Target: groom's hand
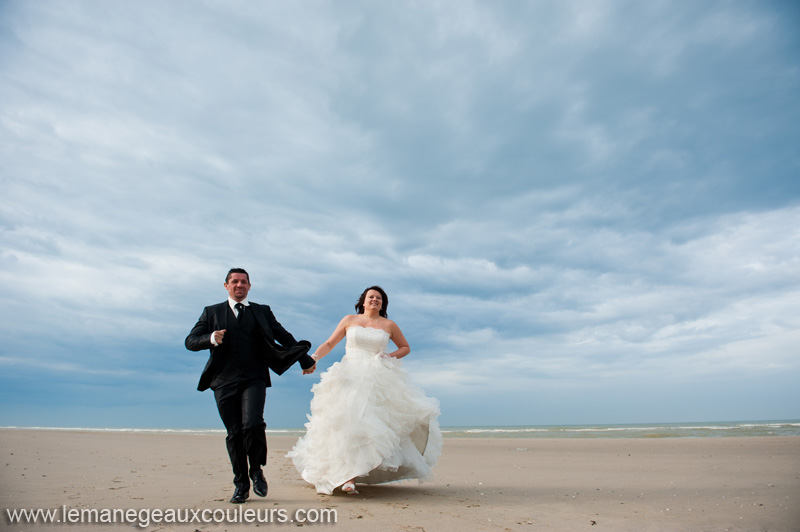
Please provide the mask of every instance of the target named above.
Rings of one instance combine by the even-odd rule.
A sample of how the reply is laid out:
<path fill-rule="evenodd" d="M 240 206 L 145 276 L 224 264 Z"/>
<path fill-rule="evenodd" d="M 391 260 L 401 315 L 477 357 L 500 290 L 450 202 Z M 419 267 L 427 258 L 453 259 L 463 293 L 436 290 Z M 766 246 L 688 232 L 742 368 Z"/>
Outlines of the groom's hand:
<path fill-rule="evenodd" d="M 311 367 L 302 371 L 303 375 L 311 374 L 314 373 L 314 372 L 316 368 L 316 364 L 313 364 L 315 365 Z"/>
<path fill-rule="evenodd" d="M 222 343 L 223 342 L 223 338 L 226 331 L 227 330 L 216 330 L 218 331 L 214 331 L 213 336 L 214 342 L 218 345 Z"/>

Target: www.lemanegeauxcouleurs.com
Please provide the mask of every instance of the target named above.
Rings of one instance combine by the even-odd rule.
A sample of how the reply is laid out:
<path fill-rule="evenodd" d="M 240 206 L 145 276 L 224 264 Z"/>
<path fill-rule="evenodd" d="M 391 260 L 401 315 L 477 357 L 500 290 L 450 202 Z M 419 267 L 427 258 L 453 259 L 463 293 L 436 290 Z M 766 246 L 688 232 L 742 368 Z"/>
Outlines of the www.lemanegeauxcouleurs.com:
<path fill-rule="evenodd" d="M 321 509 L 299 509 L 292 511 L 279 508 L 256 508 L 240 506 L 223 509 L 113 509 L 69 508 L 65 505 L 60 508 L 52 509 L 6 509 L 6 519 L 8 524 L 29 524 L 33 523 L 50 524 L 122 524 L 135 525 L 142 528 L 162 524 L 183 524 L 192 523 L 205 524 L 240 523 L 244 524 L 261 523 L 270 523 L 323 524 L 336 523 L 338 517 L 336 509 L 327 508 Z"/>

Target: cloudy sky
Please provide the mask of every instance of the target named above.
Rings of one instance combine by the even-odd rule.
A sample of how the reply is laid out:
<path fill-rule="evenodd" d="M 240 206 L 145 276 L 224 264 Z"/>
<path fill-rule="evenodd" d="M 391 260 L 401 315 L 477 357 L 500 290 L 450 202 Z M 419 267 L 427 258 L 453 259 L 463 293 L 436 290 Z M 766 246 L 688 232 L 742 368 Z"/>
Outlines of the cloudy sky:
<path fill-rule="evenodd" d="M 205 306 L 225 300 L 224 275 L 230 266 L 245 267 L 252 276 L 251 300 L 269 304 L 286 329 L 316 345 L 325 340 L 365 287 L 380 283 L 389 293 L 389 311 L 413 346 L 405 365 L 419 385 L 441 400 L 443 425 L 576 424 L 800 418 L 800 9 L 796 2 L 571 1 L 225 2 L 19 1 L 0 2 L 0 302 L 5 309 L 0 326 L 0 425 L 94 427 L 221 427 L 211 393 L 194 390 L 207 354 L 186 351 L 182 342 Z M 266 421 L 273 427 L 301 427 L 318 374 L 304 377 L 298 371 L 275 379 L 267 398 Z M 342 356 L 342 345 L 321 366 Z"/>

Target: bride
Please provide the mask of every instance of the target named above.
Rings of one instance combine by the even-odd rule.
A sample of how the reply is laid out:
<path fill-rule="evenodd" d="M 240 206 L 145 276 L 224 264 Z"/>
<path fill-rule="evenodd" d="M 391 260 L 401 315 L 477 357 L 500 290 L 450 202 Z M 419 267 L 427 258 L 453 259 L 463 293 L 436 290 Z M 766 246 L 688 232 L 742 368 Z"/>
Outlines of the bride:
<path fill-rule="evenodd" d="M 382 288 L 373 285 L 362 293 L 356 305 L 357 314 L 345 316 L 327 341 L 320 345 L 312 357 L 316 361 L 328 354 L 342 339 L 346 337 L 346 352 L 342 360 L 333 364 L 321 377 L 320 382 L 312 387 L 311 413 L 306 424 L 306 433 L 288 454 L 303 478 L 315 486 L 318 493 L 331 494 L 336 487 L 349 494 L 357 494 L 355 483 L 376 484 L 406 479 L 426 480 L 432 477 L 432 469 L 441 453 L 442 438 L 438 423 L 439 407 L 438 399 L 426 397 L 421 389 L 411 384 L 400 359 L 409 354 L 411 348 L 396 323 L 387 318 L 388 298 Z M 389 339 L 398 349 L 387 353 Z M 312 373 L 316 365 L 303 372 Z"/>

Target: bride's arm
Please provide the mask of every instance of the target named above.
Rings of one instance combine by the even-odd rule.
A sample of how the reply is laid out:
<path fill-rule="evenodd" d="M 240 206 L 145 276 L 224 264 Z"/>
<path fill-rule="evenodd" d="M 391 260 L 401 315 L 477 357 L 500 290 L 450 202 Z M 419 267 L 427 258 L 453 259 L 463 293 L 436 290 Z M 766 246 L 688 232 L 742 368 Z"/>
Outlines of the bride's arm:
<path fill-rule="evenodd" d="M 391 321 L 390 326 L 391 331 L 390 336 L 392 341 L 398 349 L 387 355 L 399 359 L 404 357 L 410 353 L 410 347 L 402 332 L 395 322 Z"/>
<path fill-rule="evenodd" d="M 316 362 L 331 352 L 333 349 L 345 336 L 347 327 L 352 319 L 352 316 L 348 315 L 342 319 L 330 337 L 326 341 L 319 345 L 312 357 Z"/>

